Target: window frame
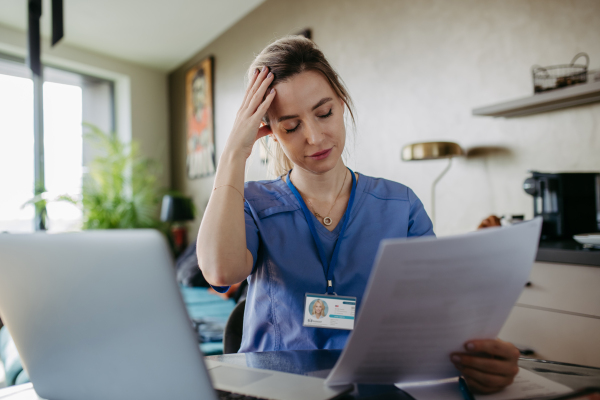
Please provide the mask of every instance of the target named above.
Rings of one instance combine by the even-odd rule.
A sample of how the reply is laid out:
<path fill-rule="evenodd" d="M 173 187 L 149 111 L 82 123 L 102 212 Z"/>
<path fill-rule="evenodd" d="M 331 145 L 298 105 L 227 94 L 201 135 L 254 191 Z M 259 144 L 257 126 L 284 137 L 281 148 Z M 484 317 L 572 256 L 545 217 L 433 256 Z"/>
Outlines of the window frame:
<path fill-rule="evenodd" d="M 130 97 L 129 88 L 129 78 L 122 77 L 114 79 L 102 76 L 96 76 L 74 69 L 51 63 L 42 62 L 42 74 L 41 85 L 46 82 L 72 85 L 81 87 L 83 97 L 82 102 L 83 112 L 85 117 L 86 101 L 84 91 L 89 91 L 92 85 L 105 85 L 109 92 L 102 101 L 108 100 L 108 124 L 104 124 L 104 129 L 114 135 L 117 131 L 117 95 L 118 86 L 127 88 L 123 92 L 121 97 Z M 0 52 L 0 74 L 30 79 L 34 82 L 34 109 L 36 103 L 43 104 L 43 89 L 36 89 L 35 76 L 27 66 L 24 58 L 17 55 L 13 55 Z M 42 128 L 41 147 L 34 144 L 34 191 L 36 195 L 45 191 L 44 175 L 45 171 L 43 141 L 43 115 L 41 119 Z M 35 230 L 46 230 L 46 213 L 45 206 L 36 206 L 34 221 Z M 84 154 L 83 164 L 84 172 L 87 164 Z M 130 138 L 131 134 L 130 128 L 125 134 Z M 40 171 L 42 179 L 38 178 Z M 36 123 L 34 114 L 34 126 Z M 15 66 L 13 70 L 10 65 Z M 92 124 L 98 121 L 91 121 Z M 34 137 L 36 136 L 34 127 Z M 83 150 L 85 154 L 85 144 Z"/>

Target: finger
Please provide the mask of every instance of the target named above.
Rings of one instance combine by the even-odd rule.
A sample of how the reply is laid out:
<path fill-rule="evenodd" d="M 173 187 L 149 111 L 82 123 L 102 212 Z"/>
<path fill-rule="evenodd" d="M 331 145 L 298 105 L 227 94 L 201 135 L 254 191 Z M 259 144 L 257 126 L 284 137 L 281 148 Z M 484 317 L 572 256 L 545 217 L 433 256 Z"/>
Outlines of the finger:
<path fill-rule="evenodd" d="M 276 90 L 273 88 L 271 88 L 268 94 L 261 103 L 256 110 L 255 115 L 259 116 L 261 118 L 265 115 L 276 95 Z"/>
<path fill-rule="evenodd" d="M 481 385 L 488 388 L 493 388 L 498 389 L 503 388 L 509 385 L 514 381 L 514 377 L 510 377 L 501 375 L 490 374 L 471 368 L 465 367 L 460 370 L 465 379 L 469 379 L 475 381 Z"/>
<path fill-rule="evenodd" d="M 268 95 L 258 108 L 255 115 L 261 118 L 266 113 L 276 94 L 275 88 L 272 88 Z M 271 125 L 267 125 L 263 122 L 257 133 L 256 140 L 261 138 L 272 133 Z"/>
<path fill-rule="evenodd" d="M 255 70 L 250 81 L 246 90 L 245 93 L 242 103 L 242 108 L 247 102 L 248 97 L 249 99 L 249 94 L 258 76 L 260 71 L 257 69 L 255 69 Z"/>
<path fill-rule="evenodd" d="M 244 101 L 242 104 L 242 109 L 245 109 L 255 90 L 257 86 L 257 84 L 259 84 L 261 80 L 261 73 L 264 78 L 265 74 L 266 67 L 263 67 L 262 70 L 256 70 L 254 75 L 252 79 L 247 88 L 245 96 Z"/>
<path fill-rule="evenodd" d="M 465 349 L 469 352 L 485 353 L 494 356 L 509 360 L 518 360 L 520 354 L 517 348 L 510 343 L 497 339 L 483 339 L 481 340 L 471 340 L 465 344 Z"/>
<path fill-rule="evenodd" d="M 489 373 L 497 375 L 509 376 L 514 377 L 519 371 L 517 363 L 512 360 L 503 360 L 470 355 L 462 353 L 464 354 L 453 354 L 451 358 L 453 362 L 457 367 L 458 369 L 465 368 L 471 368 L 485 373 Z"/>
<path fill-rule="evenodd" d="M 500 388 L 494 388 L 488 387 L 484 385 L 469 377 L 464 377 L 467 384 L 469 388 L 472 392 L 484 394 L 496 392 L 502 389 Z"/>
<path fill-rule="evenodd" d="M 256 92 L 267 76 L 269 72 L 268 68 L 265 66 L 257 76 L 254 82 L 251 87 L 250 91 L 246 100 L 243 106 L 244 109 L 247 109 L 250 102 Z"/>
<path fill-rule="evenodd" d="M 263 99 L 266 100 L 265 95 L 267 89 L 272 82 L 274 78 L 273 74 L 269 72 L 268 76 L 264 79 L 257 91 L 255 92 L 248 105 L 247 109 L 253 114 L 256 112 Z M 270 92 L 269 95 L 273 94 L 275 92 Z"/>

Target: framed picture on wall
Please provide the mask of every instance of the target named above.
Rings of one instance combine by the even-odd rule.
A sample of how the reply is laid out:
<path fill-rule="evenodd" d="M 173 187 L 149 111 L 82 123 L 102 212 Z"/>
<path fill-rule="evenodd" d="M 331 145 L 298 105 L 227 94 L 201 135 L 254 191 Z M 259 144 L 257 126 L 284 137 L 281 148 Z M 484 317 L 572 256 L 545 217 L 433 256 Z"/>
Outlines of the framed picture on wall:
<path fill-rule="evenodd" d="M 213 57 L 207 57 L 188 70 L 185 77 L 186 109 L 186 125 L 187 133 L 186 137 L 187 155 L 186 165 L 188 178 L 193 179 L 214 175 L 216 169 L 215 152 L 215 138 L 213 104 Z"/>

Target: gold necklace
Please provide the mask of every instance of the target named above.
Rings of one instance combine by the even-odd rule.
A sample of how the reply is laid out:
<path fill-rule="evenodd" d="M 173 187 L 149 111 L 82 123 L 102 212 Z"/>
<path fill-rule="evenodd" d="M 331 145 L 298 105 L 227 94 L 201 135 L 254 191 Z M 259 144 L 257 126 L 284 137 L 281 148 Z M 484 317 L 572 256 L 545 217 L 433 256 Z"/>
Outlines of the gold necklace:
<path fill-rule="evenodd" d="M 309 200 L 307 200 L 313 209 L 313 211 L 314 215 L 318 218 L 322 218 L 323 222 L 324 225 L 329 226 L 333 223 L 331 217 L 327 216 L 324 217 L 319 214 L 315 209 L 313 203 Z M 329 215 L 333 209 L 344 187 L 346 178 L 347 177 L 347 173 L 345 173 L 344 180 L 341 188 L 331 208 L 327 214 L 325 215 Z"/>

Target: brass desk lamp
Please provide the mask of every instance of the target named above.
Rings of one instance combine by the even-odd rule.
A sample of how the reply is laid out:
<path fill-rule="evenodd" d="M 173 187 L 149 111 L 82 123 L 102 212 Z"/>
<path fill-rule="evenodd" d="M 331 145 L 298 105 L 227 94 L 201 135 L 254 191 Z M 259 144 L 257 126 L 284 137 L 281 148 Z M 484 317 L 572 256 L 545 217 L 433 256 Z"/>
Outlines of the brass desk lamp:
<path fill-rule="evenodd" d="M 431 192 L 431 219 L 435 228 L 435 193 L 436 185 L 447 172 L 450 169 L 453 157 L 464 155 L 464 151 L 457 143 L 451 142 L 424 142 L 406 145 L 402 149 L 401 157 L 403 161 L 408 161 L 431 160 L 448 158 L 448 163 L 446 167 L 433 182 Z"/>

